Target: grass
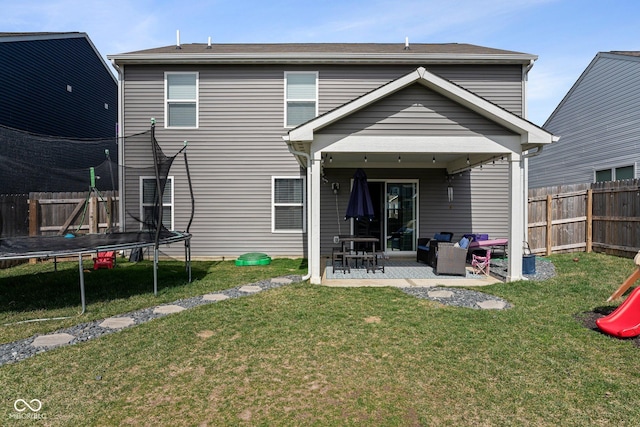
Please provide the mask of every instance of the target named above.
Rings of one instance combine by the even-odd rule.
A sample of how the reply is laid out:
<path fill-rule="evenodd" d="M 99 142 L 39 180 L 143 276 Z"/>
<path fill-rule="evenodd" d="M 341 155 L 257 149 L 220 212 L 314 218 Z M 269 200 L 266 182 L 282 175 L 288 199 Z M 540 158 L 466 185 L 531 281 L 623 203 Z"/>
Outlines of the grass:
<path fill-rule="evenodd" d="M 639 420 L 640 350 L 630 341 L 613 339 L 584 327 L 575 316 L 607 305 L 606 299 L 635 268 L 631 260 L 595 254 L 570 254 L 550 257 L 559 273 L 556 278 L 542 282 L 520 282 L 494 285 L 480 290 L 506 299 L 515 306 L 506 311 L 478 310 L 443 306 L 387 288 L 335 288 L 298 284 L 188 310 L 79 345 L 64 347 L 0 368 L 0 424 L 10 420 L 16 398 L 42 400 L 46 425 L 336 425 L 567 426 L 603 425 L 632 426 Z M 88 292 L 88 317 L 95 311 L 109 312 L 112 305 L 123 307 L 168 300 L 255 281 L 238 275 L 289 274 L 300 271 L 301 261 L 284 260 L 271 271 L 233 267 L 228 263 L 200 263 L 196 283 L 163 287 L 160 297 L 150 296 L 144 266 L 122 267 L 123 280 L 131 285 L 136 279 L 146 282 L 130 295 L 100 296 L 97 284 Z M 34 266 L 24 266 L 24 273 L 0 272 L 0 291 L 2 295 L 26 274 Z M 42 313 L 70 310 L 61 299 Z M 1 308 L 0 315 L 17 320 L 21 314 Z M 12 327 L 2 327 L 3 335 L 14 335 Z M 67 299 L 75 303 L 78 297 L 70 289 Z"/>
<path fill-rule="evenodd" d="M 81 307 L 78 266 L 77 262 L 58 263 L 57 270 L 53 263 L 25 264 L 0 271 L 0 344 L 49 332 L 79 323 L 100 319 L 134 310 L 233 287 L 271 277 L 294 274 L 306 275 L 306 260 L 276 259 L 268 266 L 238 267 L 232 262 L 212 261 L 206 262 L 192 261 L 192 283 L 187 283 L 188 278 L 184 262 L 172 261 L 159 261 L 158 280 L 158 296 L 153 296 L 153 261 L 131 263 L 119 258 L 116 269 L 111 270 L 103 269 L 99 270 L 85 269 L 86 313 L 80 317 Z M 62 320 L 38 322 L 17 323 L 36 319 L 70 317 Z"/>

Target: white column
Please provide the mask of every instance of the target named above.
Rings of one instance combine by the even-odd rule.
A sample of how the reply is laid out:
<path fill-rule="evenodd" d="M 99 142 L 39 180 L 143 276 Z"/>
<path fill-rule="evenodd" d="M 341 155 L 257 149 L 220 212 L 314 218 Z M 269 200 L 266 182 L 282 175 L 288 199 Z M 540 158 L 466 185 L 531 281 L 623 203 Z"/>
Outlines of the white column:
<path fill-rule="evenodd" d="M 520 154 L 512 153 L 509 159 L 509 182 L 510 186 L 509 199 L 510 208 L 509 229 L 508 266 L 507 277 L 507 281 L 513 281 L 522 279 L 523 233 L 524 222 L 523 191 L 523 182 L 522 178 L 523 172 L 523 168 Z"/>
<path fill-rule="evenodd" d="M 321 284 L 320 236 L 320 193 L 321 175 L 320 171 L 321 159 L 321 152 L 311 152 L 312 160 L 310 168 L 307 178 L 311 182 L 309 199 L 311 204 L 310 224 L 308 224 L 308 231 L 311 235 L 308 251 L 308 260 L 311 276 L 309 281 L 313 284 Z"/>

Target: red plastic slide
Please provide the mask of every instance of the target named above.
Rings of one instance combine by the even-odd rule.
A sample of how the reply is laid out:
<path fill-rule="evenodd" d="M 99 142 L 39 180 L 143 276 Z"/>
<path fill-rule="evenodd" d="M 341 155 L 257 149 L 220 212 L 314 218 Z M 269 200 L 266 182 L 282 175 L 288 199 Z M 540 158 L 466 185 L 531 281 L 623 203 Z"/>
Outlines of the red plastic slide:
<path fill-rule="evenodd" d="M 596 320 L 596 324 L 600 330 L 607 334 L 621 338 L 628 338 L 640 335 L 640 287 L 636 287 L 621 305 L 609 315 L 605 317 Z"/>

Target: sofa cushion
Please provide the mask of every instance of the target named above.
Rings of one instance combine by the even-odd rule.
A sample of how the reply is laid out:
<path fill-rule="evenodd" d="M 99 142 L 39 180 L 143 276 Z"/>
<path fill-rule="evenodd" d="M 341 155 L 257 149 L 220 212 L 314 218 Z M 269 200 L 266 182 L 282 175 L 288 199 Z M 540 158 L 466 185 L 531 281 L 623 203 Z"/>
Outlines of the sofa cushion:
<path fill-rule="evenodd" d="M 459 244 L 459 248 L 460 247 L 464 249 L 467 249 L 469 245 L 470 242 L 468 238 L 464 237 L 460 240 Z"/>

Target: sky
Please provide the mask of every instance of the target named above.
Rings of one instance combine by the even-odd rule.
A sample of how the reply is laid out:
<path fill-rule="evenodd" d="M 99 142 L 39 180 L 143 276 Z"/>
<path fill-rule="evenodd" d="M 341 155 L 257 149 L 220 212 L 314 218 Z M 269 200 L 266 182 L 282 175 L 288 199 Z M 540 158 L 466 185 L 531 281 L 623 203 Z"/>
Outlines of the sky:
<path fill-rule="evenodd" d="M 527 102 L 528 119 L 541 126 L 598 52 L 617 50 L 640 50 L 640 1 L 636 0 L 299 0 L 240 1 L 218 0 L 0 0 L 0 32 L 86 32 L 102 56 L 139 50 L 176 44 L 176 30 L 180 31 L 181 43 L 206 43 L 211 36 L 212 43 L 287 43 L 293 42 L 404 43 L 407 36 L 410 43 L 465 43 L 538 55 L 538 59 L 529 75 Z"/>

